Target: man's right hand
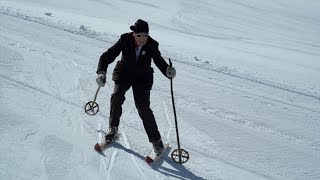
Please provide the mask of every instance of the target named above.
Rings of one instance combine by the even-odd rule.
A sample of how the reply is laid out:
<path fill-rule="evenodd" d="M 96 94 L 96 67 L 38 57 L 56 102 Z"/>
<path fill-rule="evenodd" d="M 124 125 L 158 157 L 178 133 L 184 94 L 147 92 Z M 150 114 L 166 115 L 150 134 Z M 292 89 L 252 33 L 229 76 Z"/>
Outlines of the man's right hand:
<path fill-rule="evenodd" d="M 104 87 L 106 83 L 106 75 L 104 74 L 98 74 L 98 78 L 97 76 L 96 81 L 99 86 L 100 87 Z"/>

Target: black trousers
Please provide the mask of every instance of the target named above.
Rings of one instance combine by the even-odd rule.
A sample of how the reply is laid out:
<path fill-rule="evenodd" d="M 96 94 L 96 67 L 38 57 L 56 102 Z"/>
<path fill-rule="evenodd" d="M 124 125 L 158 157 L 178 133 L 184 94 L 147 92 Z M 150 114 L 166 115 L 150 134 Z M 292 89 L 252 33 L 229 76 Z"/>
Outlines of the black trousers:
<path fill-rule="evenodd" d="M 134 97 L 135 105 L 138 111 L 139 115 L 143 122 L 144 128 L 148 136 L 150 142 L 159 141 L 161 138 L 153 113 L 150 107 L 150 89 L 145 87 L 143 84 L 130 80 L 121 81 L 115 82 L 114 91 L 111 97 L 111 99 L 109 125 L 117 127 L 119 126 L 120 119 L 122 112 L 122 105 L 125 100 L 125 93 L 132 87 Z"/>

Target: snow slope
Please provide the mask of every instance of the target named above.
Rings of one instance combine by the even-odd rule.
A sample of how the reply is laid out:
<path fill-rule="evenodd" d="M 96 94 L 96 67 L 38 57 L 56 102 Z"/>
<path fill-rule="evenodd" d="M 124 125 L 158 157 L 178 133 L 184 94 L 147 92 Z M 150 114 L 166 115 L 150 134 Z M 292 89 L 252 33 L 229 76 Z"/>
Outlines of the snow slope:
<path fill-rule="evenodd" d="M 219 0 L 211 1 L 192 0 L 188 1 L 165 1 L 122 0 L 114 2 L 102 0 L 54 1 L 32 0 L 27 1 L 0 1 L 0 179 L 197 179 L 320 179 L 320 62 L 320 25 L 319 14 L 320 2 L 313 0 L 300 1 L 296 0 L 286 1 Z M 181 146 L 190 153 L 190 160 L 181 167 L 170 160 L 170 153 L 177 148 L 169 81 L 156 69 L 151 104 L 163 139 L 172 146 L 162 161 L 151 168 L 143 162 L 144 156 L 150 152 L 151 148 L 134 105 L 131 90 L 127 94 L 120 129 L 122 136 L 119 141 L 102 156 L 93 151 L 93 146 L 97 140 L 96 128 L 99 122 L 106 128 L 109 108 L 109 99 L 113 89 L 113 84 L 110 76 L 115 63 L 110 66 L 108 73 L 108 86 L 101 89 L 97 98 L 101 112 L 91 118 L 83 112 L 84 103 L 93 99 L 97 86 L 95 82 L 95 70 L 100 55 L 117 40 L 121 33 L 128 32 L 130 27 L 139 18 L 147 20 L 150 26 L 150 35 L 159 41 L 162 54 L 165 58 L 171 58 L 177 70 L 177 76 L 174 80 L 174 89 L 181 141 Z"/>

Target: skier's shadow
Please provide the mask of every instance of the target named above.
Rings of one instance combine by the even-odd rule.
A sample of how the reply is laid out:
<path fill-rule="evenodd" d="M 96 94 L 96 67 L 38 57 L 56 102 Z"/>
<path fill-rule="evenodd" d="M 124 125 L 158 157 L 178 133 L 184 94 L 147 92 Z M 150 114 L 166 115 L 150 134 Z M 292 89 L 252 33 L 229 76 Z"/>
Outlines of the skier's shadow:
<path fill-rule="evenodd" d="M 122 144 L 118 143 L 114 143 L 113 146 L 115 148 L 121 149 L 125 151 L 130 154 L 131 154 L 144 161 L 145 157 L 138 153 L 134 151 L 123 146 Z"/>
<path fill-rule="evenodd" d="M 171 159 L 171 155 L 170 153 L 172 148 L 170 146 L 166 151 L 161 160 L 153 165 L 152 166 L 153 169 L 167 176 L 170 176 L 179 179 L 183 179 L 183 180 L 187 179 L 196 180 L 203 180 L 205 179 L 194 174 L 187 169 L 182 165 L 175 162 Z M 173 167 L 174 168 L 168 168 L 161 165 L 165 162 Z"/>
<path fill-rule="evenodd" d="M 170 176 L 179 179 L 186 180 L 184 179 L 201 180 L 205 180 L 201 177 L 197 176 L 184 167 L 184 166 L 172 161 L 171 156 L 170 158 L 171 147 L 169 147 L 165 152 L 165 154 L 163 154 L 163 158 L 156 162 L 151 165 L 150 164 L 151 168 L 167 176 Z M 121 149 L 131 154 L 144 161 L 145 159 L 145 157 L 138 153 L 132 150 L 125 147 L 119 143 L 114 143 L 114 145 L 112 145 L 116 148 Z M 164 167 L 163 165 L 164 161 L 165 162 L 172 166 L 175 169 Z"/>

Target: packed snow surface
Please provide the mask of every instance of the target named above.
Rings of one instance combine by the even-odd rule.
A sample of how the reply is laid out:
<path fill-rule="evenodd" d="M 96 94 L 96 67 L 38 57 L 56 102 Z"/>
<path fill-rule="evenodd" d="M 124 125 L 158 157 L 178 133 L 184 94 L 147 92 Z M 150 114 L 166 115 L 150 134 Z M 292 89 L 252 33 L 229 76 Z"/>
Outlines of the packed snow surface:
<path fill-rule="evenodd" d="M 239 180 L 280 179 L 311 180 L 320 179 L 320 1 L 314 0 L 268 0 L 216 0 L 212 1 L 196 0 L 183 1 L 155 0 L 121 0 L 117 1 L 97 0 L 57 0 L 53 1 L 35 0 L 0 0 L 0 179 L 6 180 L 65 179 L 79 180 L 98 179 L 121 180 L 178 179 Z M 107 86 L 101 89 L 96 99 L 101 111 L 95 116 L 88 116 L 84 111 L 84 105 L 93 99 L 98 86 L 95 81 L 97 64 L 100 55 L 116 42 L 121 34 L 130 31 L 129 27 L 139 18 L 148 21 L 150 28 L 150 35 L 159 42 L 162 55 L 166 60 L 171 59 L 178 75 L 172 80 L 179 128 L 181 147 L 189 152 L 190 160 L 182 166 L 172 161 L 170 155 L 177 147 L 176 131 L 170 92 L 170 81 L 153 65 L 156 70 L 153 89 L 151 93 L 151 105 L 163 139 L 170 147 L 162 159 L 151 167 L 144 162 L 144 157 L 151 152 L 152 146 L 149 142 L 134 104 L 131 90 L 127 91 L 120 128 L 121 138 L 101 156 L 92 149 L 98 138 L 98 123 L 107 130 L 110 98 L 113 91 L 112 72 L 115 62 L 109 66 L 107 74 Z"/>

